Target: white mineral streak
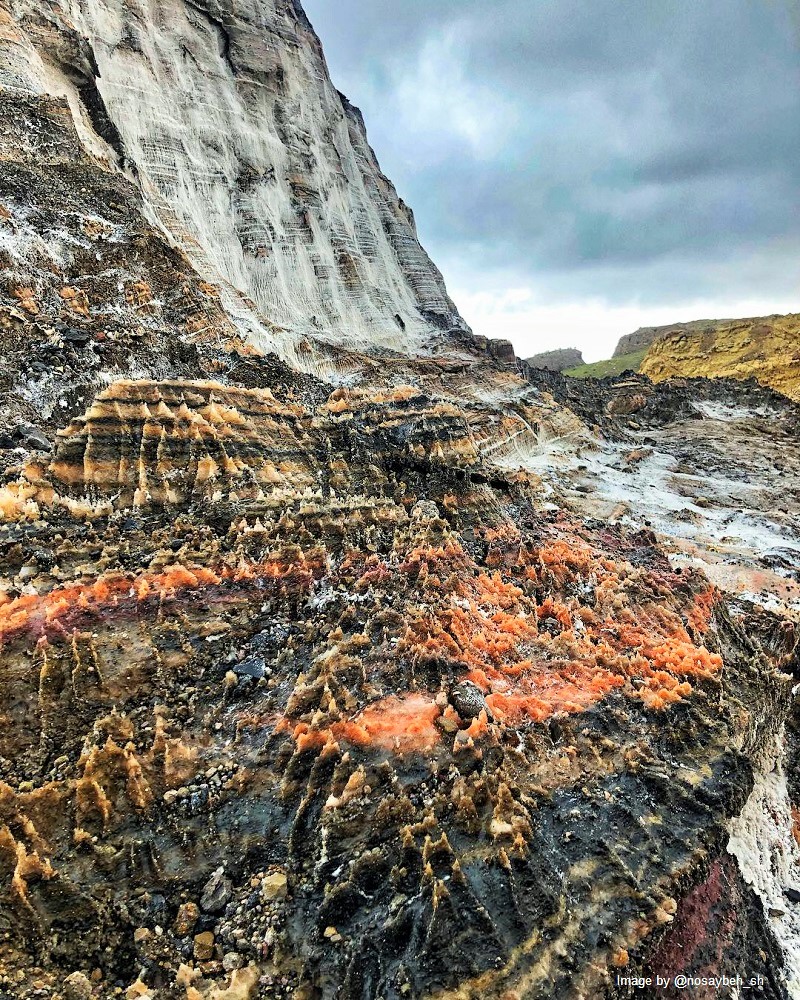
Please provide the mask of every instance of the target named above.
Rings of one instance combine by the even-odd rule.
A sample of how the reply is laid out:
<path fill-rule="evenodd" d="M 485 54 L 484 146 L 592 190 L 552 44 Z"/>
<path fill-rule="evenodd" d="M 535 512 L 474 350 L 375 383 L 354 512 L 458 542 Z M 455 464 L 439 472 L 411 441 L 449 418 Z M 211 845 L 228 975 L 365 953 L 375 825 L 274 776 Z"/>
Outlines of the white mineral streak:
<path fill-rule="evenodd" d="M 601 438 L 576 418 L 557 413 L 534 428 L 510 412 L 510 428 L 500 423 L 478 443 L 484 460 L 507 473 L 520 469 L 540 476 L 542 497 L 573 508 L 583 516 L 617 520 L 630 527 L 650 526 L 659 536 L 675 565 L 690 565 L 702 569 L 716 585 L 730 593 L 778 611 L 793 613 L 800 611 L 800 587 L 795 576 L 800 563 L 800 524 L 786 496 L 784 484 L 774 473 L 777 459 L 782 458 L 781 443 L 769 440 L 769 413 L 708 403 L 705 409 L 706 419 L 682 421 L 665 428 L 632 433 L 625 444 Z M 725 461 L 727 451 L 737 454 L 735 464 Z M 630 462 L 627 455 L 638 449 L 640 457 Z"/>
<path fill-rule="evenodd" d="M 298 3 L 276 0 L 56 0 L 46 8 L 36 0 L 12 0 L 14 45 L 4 45 L 0 85 L 68 97 L 81 140 L 92 153 L 108 157 L 109 149 L 94 132 L 74 82 L 76 54 L 84 37 L 100 74 L 95 83 L 122 141 L 125 168 L 139 181 L 152 219 L 164 227 L 205 279 L 221 285 L 222 299 L 245 337 L 303 367 L 304 337 L 360 350 L 369 347 L 419 353 L 435 341 L 436 326 L 464 325 L 447 294 L 441 276 L 417 240 L 413 217 L 379 167 L 368 144 L 361 115 L 332 86 L 319 42 Z M 72 50 L 59 53 L 56 41 L 67 37 L 72 24 Z"/>
<path fill-rule="evenodd" d="M 785 773 L 776 755 L 757 777 L 755 787 L 742 813 L 731 822 L 728 850 L 737 860 L 744 879 L 755 891 L 762 901 L 768 922 L 784 953 L 789 994 L 795 1000 L 800 1000 L 800 916 L 796 904 L 789 903 L 783 889 L 792 888 L 800 891 L 800 851 L 792 833 L 792 818 Z"/>

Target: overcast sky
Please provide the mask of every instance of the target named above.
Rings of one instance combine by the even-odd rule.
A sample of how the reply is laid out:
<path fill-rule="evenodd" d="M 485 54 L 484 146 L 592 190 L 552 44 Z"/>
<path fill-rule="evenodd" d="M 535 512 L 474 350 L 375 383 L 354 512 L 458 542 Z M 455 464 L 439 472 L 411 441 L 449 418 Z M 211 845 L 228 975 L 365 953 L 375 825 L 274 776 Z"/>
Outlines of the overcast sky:
<path fill-rule="evenodd" d="M 637 327 L 690 319 L 800 311 L 800 0 L 302 0 L 325 48 L 334 83 L 364 112 L 371 142 L 385 171 L 415 211 L 421 239 L 445 275 L 451 295 L 476 332 L 511 338 L 521 356 L 560 346 L 580 346 L 589 360 L 610 356 L 619 336 Z"/>

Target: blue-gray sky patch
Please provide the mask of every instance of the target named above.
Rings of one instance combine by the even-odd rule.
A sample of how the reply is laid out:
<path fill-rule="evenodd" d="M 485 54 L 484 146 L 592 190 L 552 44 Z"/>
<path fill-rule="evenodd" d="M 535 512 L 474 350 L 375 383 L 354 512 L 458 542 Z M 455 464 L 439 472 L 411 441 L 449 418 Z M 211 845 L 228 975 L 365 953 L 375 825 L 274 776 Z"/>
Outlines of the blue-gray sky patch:
<path fill-rule="evenodd" d="M 590 357 L 606 356 L 629 326 L 717 315 L 730 316 L 800 309 L 800 5 L 791 0 L 406 0 L 305 0 L 304 6 L 321 37 L 336 85 L 362 108 L 381 165 L 415 211 L 422 240 L 444 272 L 454 298 L 473 327 L 492 336 L 511 335 L 521 355 L 556 346 L 580 346 Z"/>

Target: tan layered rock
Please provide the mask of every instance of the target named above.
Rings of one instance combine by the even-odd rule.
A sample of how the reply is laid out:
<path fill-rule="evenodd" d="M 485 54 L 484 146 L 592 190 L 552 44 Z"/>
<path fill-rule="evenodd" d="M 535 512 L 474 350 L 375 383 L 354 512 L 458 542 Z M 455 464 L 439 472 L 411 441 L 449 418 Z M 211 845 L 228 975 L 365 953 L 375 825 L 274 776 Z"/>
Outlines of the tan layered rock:
<path fill-rule="evenodd" d="M 701 327 L 698 323 L 693 330 L 681 329 L 667 333 L 651 344 L 640 371 L 657 382 L 678 376 L 743 379 L 754 378 L 796 400 L 800 400 L 800 314 L 711 322 Z"/>

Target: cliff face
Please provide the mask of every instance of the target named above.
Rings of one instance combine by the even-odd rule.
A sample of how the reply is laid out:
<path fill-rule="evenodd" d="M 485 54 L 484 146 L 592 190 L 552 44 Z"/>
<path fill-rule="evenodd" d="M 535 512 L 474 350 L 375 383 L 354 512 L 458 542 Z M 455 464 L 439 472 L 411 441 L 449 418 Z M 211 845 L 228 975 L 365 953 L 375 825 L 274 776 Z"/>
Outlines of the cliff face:
<path fill-rule="evenodd" d="M 331 90 L 318 44 L 298 5 L 137 4 L 72 4 L 0 3 L 0 115 L 0 876 L 0 996 L 24 1000 L 377 1000 L 629 1000 L 631 975 L 762 976 L 764 997 L 786 1000 L 800 989 L 798 703 L 800 409 L 758 384 L 699 380 L 656 384 L 638 375 L 596 384 L 529 369 L 505 342 L 434 334 L 438 323 L 458 322 L 402 208 L 365 147 L 359 116 Z M 339 237 L 357 264 L 349 287 L 334 255 Z M 257 163 L 246 229 L 240 171 Z M 247 254 L 246 232 L 276 253 Z"/>
<path fill-rule="evenodd" d="M 437 270 L 418 243 L 412 215 L 381 170 L 368 143 L 361 115 L 331 85 L 320 44 L 299 5 L 280 0 L 132 2 L 128 0 L 85 0 L 77 4 L 16 1 L 6 6 L 4 65 L 0 78 L 16 95 L 66 95 L 84 147 L 108 170 L 123 168 L 142 191 L 145 215 L 165 231 L 204 279 L 221 286 L 233 312 L 255 313 L 242 319 L 252 341 L 290 356 L 303 335 L 347 345 L 420 349 L 438 327 L 463 326 Z"/>
<path fill-rule="evenodd" d="M 640 370 L 656 381 L 678 376 L 728 377 L 739 379 L 753 378 L 784 393 L 791 398 L 800 400 L 800 314 L 749 319 L 700 323 L 666 332 L 652 345 Z"/>
<path fill-rule="evenodd" d="M 708 326 L 722 321 L 713 321 L 702 320 L 683 323 L 677 323 L 659 327 L 643 327 L 630 334 L 621 337 L 612 358 L 620 358 L 647 348 L 661 338 L 670 334 L 689 333 L 701 330 Z"/>

